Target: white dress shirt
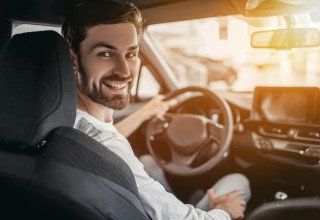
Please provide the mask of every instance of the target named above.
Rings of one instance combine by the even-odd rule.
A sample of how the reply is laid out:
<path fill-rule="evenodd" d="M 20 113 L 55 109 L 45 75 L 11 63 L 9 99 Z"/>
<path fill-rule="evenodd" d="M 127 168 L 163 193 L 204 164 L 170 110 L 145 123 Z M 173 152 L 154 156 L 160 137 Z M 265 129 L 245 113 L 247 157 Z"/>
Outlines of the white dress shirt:
<path fill-rule="evenodd" d="M 74 127 L 90 136 L 102 144 L 122 158 L 129 166 L 134 175 L 140 197 L 145 210 L 150 215 L 152 219 L 163 220 L 178 220 L 182 219 L 189 220 L 194 220 L 199 219 L 203 220 L 207 219 L 220 220 L 231 220 L 231 219 L 228 213 L 219 209 L 214 209 L 207 212 L 199 209 L 191 205 L 183 203 L 172 194 L 166 191 L 161 184 L 150 177 L 148 175 L 145 171 L 142 164 L 134 154 L 130 144 L 125 137 L 120 134 L 113 125 L 112 123 L 106 123 L 99 120 L 87 113 L 77 109 L 76 121 Z"/>

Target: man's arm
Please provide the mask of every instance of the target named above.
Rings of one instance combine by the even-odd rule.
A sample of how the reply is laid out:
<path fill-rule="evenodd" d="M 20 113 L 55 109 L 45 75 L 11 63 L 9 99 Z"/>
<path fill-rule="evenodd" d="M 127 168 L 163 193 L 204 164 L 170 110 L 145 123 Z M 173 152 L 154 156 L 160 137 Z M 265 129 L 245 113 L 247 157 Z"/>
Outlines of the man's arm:
<path fill-rule="evenodd" d="M 116 124 L 115 125 L 116 128 L 123 136 L 128 137 L 145 121 L 149 119 L 154 116 L 161 117 L 173 106 L 177 104 L 177 100 L 173 99 L 165 101 L 163 101 L 164 96 L 162 95 L 158 95 L 153 98 L 144 106 L 140 109 L 125 118 Z"/>

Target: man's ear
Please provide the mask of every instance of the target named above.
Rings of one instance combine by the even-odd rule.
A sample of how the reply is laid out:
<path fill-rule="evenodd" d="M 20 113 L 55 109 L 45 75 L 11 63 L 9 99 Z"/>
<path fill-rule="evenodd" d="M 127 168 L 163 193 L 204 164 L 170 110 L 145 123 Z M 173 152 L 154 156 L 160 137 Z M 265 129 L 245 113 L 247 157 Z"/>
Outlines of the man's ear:
<path fill-rule="evenodd" d="M 78 64 L 79 60 L 78 62 L 78 57 L 74 51 L 72 51 L 74 50 L 70 48 L 69 50 L 73 66 L 73 68 L 75 75 L 79 70 L 79 66 Z"/>

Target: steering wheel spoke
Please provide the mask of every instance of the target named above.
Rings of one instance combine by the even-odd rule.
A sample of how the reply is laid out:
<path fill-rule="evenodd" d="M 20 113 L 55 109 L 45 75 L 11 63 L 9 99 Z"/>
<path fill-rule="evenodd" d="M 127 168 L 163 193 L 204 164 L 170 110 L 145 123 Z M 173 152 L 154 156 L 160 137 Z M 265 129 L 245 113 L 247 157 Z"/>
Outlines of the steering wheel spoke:
<path fill-rule="evenodd" d="M 171 162 L 177 164 L 185 166 L 190 166 L 193 162 L 197 155 L 197 154 L 188 155 L 184 155 L 177 152 L 171 148 L 170 147 L 171 151 Z"/>
<path fill-rule="evenodd" d="M 148 133 L 148 138 L 151 140 L 153 140 L 155 136 L 162 133 L 168 128 L 170 121 L 165 117 L 162 119 L 156 117 L 152 117 L 154 118 L 150 119 L 149 125 L 152 125 L 149 132 Z"/>
<path fill-rule="evenodd" d="M 221 144 L 221 139 L 223 138 L 224 126 L 215 122 L 208 122 L 208 132 L 211 140 L 217 143 L 217 144 Z"/>

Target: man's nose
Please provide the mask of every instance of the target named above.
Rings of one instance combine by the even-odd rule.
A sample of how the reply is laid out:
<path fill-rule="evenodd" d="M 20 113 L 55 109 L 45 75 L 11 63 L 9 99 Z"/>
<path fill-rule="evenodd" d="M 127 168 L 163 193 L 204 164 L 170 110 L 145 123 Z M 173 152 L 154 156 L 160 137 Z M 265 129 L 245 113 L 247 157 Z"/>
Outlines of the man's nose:
<path fill-rule="evenodd" d="M 122 75 L 125 77 L 128 77 L 129 76 L 131 71 L 130 70 L 129 65 L 126 59 L 124 58 L 118 58 L 114 69 L 114 72 Z"/>

